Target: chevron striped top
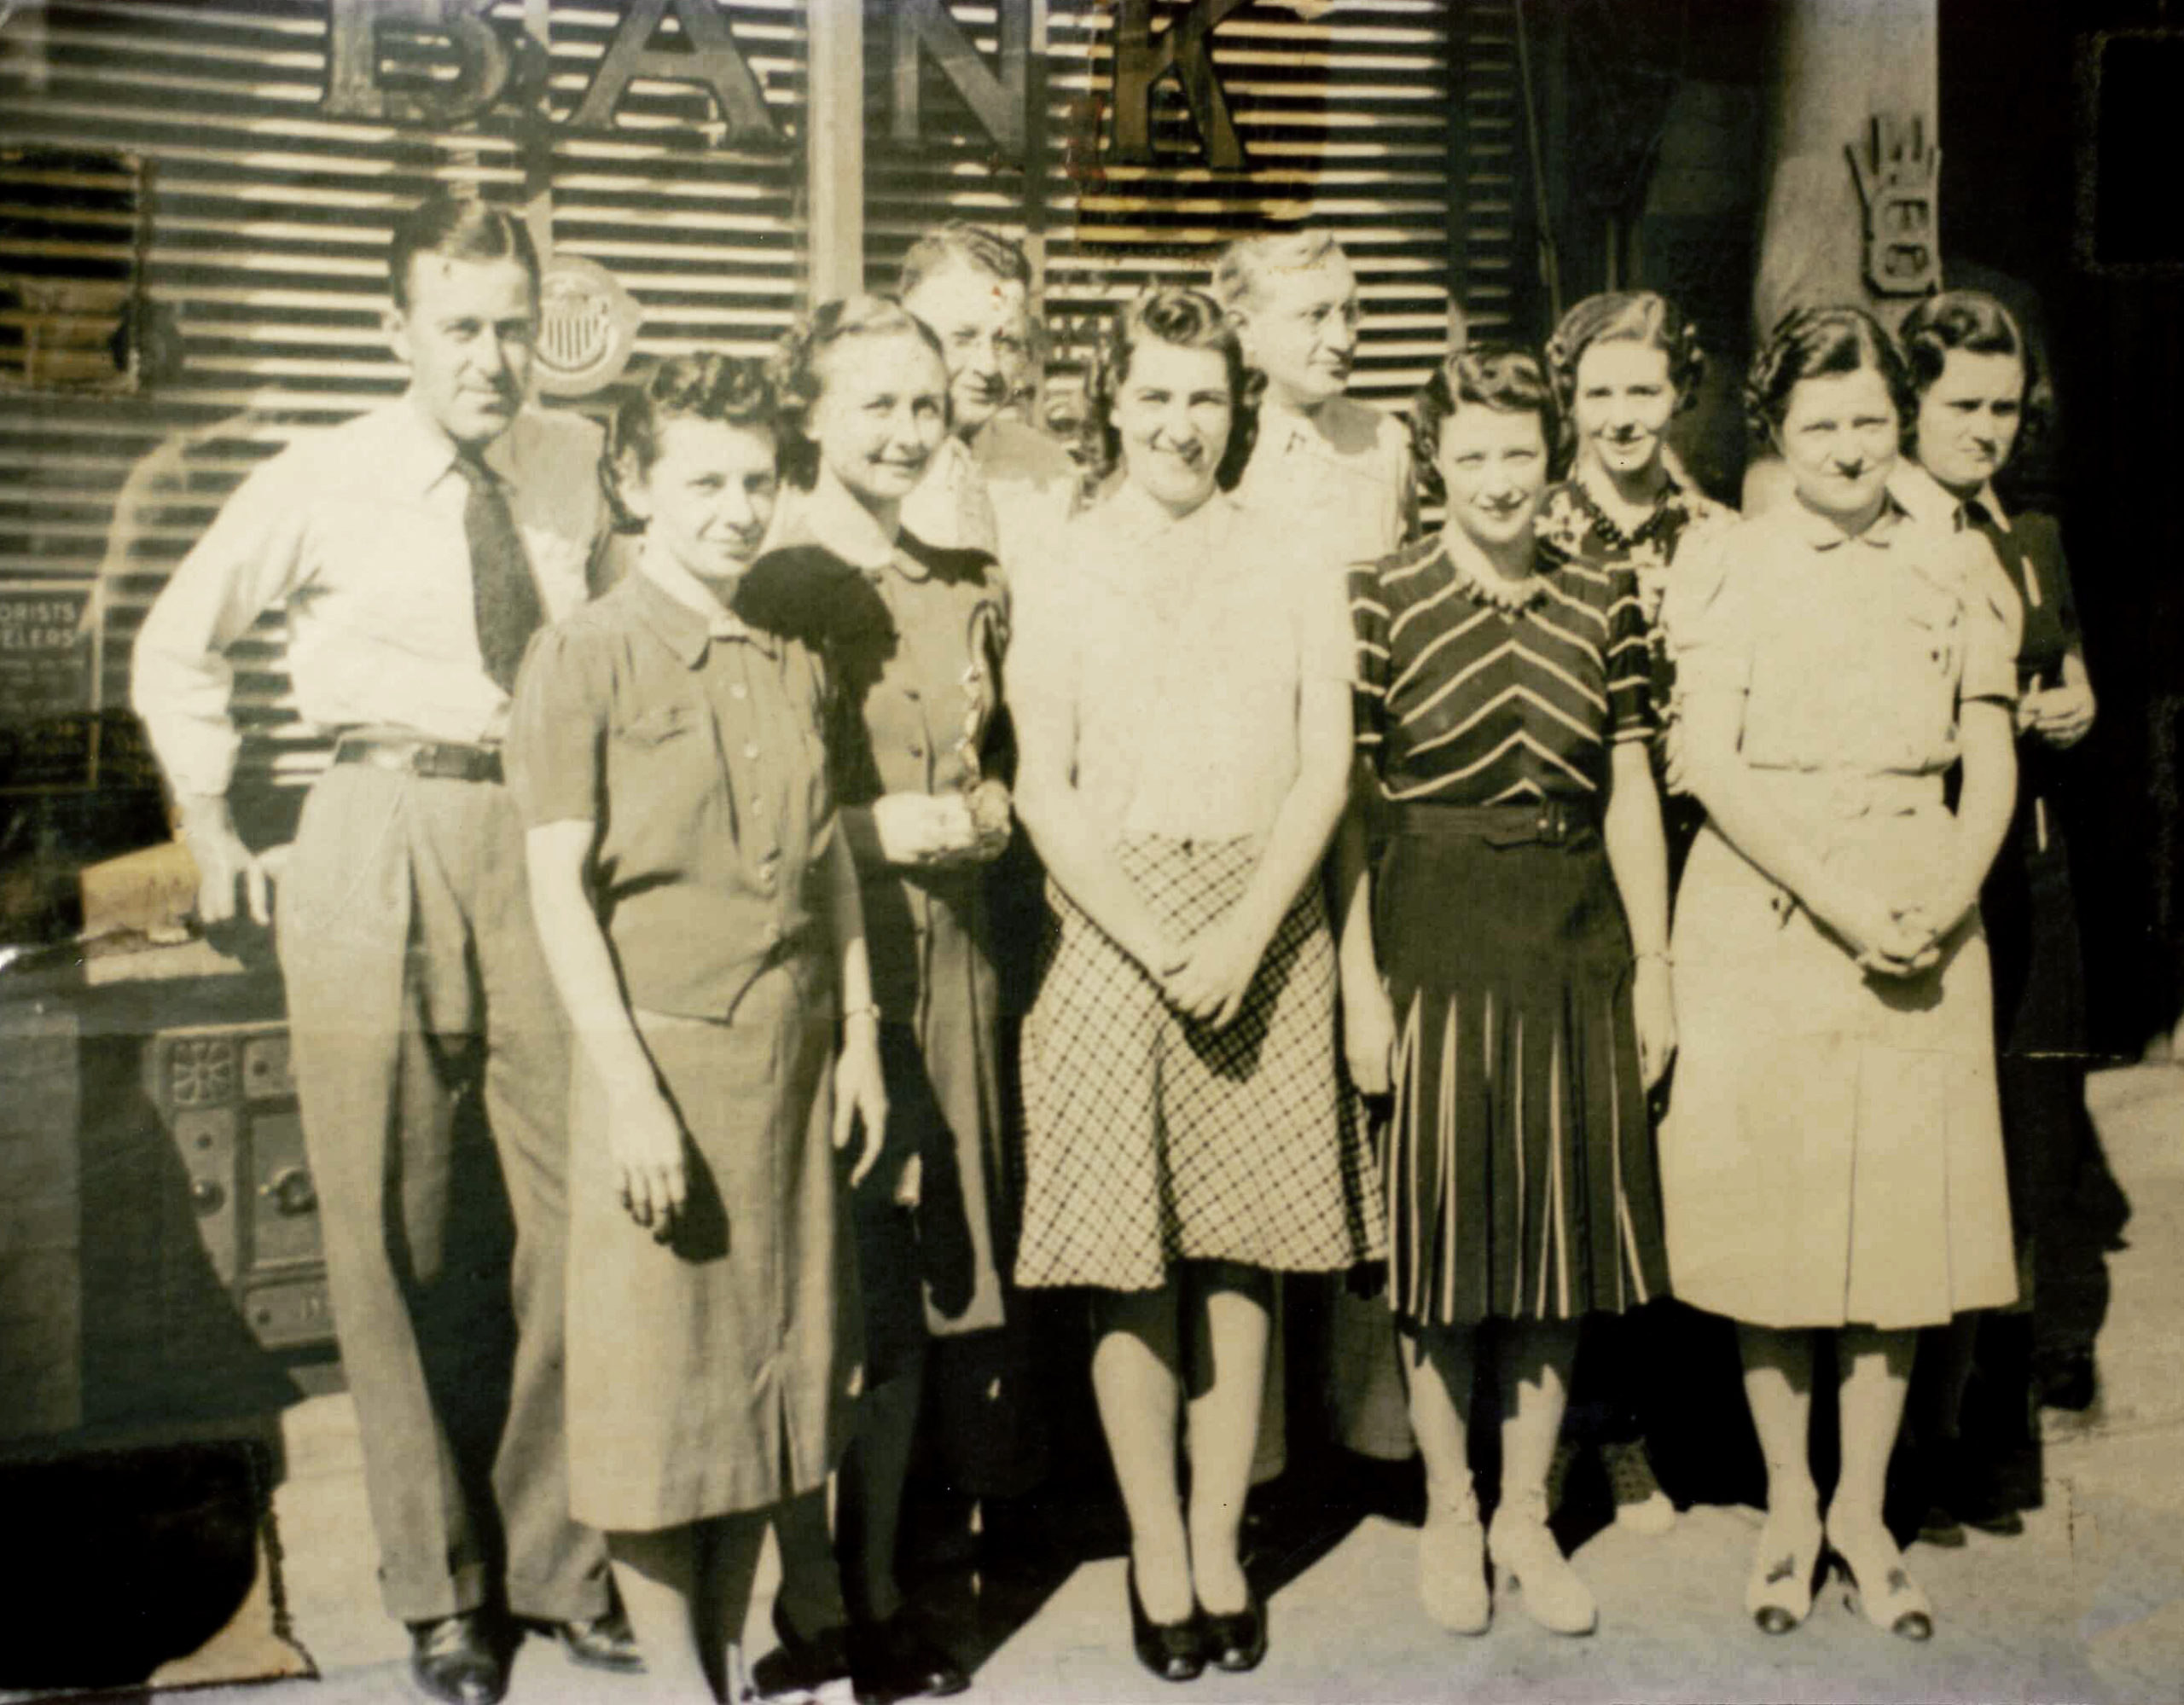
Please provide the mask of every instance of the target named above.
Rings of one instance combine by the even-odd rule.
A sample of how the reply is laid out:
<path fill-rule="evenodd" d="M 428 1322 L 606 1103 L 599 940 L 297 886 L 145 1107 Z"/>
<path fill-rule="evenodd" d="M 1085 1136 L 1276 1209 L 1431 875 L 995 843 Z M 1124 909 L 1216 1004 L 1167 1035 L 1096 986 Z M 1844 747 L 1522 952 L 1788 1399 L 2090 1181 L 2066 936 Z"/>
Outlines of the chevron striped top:
<path fill-rule="evenodd" d="M 1605 792 L 1611 743 L 1649 737 L 1655 727 L 1646 629 L 1632 571 L 1595 567 L 1542 545 L 1537 562 L 1545 594 L 1513 616 L 1480 601 L 1467 592 L 1438 537 L 1426 539 L 1350 573 L 1351 609 L 1356 641 L 1356 738 L 1361 756 L 1375 766 L 1390 799 L 1479 806 L 1541 797 L 1588 799 Z"/>

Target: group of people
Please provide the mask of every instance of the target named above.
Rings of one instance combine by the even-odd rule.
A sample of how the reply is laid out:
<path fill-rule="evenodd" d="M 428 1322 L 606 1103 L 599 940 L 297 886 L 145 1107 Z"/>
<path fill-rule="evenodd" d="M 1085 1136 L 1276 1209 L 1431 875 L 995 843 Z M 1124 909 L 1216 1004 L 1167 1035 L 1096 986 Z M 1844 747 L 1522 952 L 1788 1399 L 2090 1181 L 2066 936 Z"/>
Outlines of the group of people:
<path fill-rule="evenodd" d="M 1545 346 L 1459 349 L 1398 418 L 1346 398 L 1361 317 L 1356 274 L 1323 233 L 1246 239 L 1200 287 L 1156 285 L 1112 316 L 1075 455 L 1017 414 L 1033 381 L 1025 258 L 995 234 L 950 224 L 912 247 L 897 292 L 824 304 L 767 363 L 702 354 L 661 361 L 619 403 L 609 433 L 526 405 L 537 263 L 521 223 L 472 196 L 436 193 L 397 229 L 389 322 L 409 392 L 261 466 L 177 571 L 136 642 L 135 692 L 203 876 L 202 913 L 277 913 L 297 1076 L 391 1612 L 414 1629 L 413 1673 L 436 1699 L 500 1697 L 511 1616 L 676 1698 L 730 1697 L 762 1537 L 777 1534 L 785 1685 L 828 1697 L 949 1693 L 967 1677 L 908 1608 L 895 1563 L 912 1464 L 962 1503 L 1036 1483 L 1040 1415 L 1026 1302 L 1060 1288 L 1090 1296 L 1090 1383 L 1130 1529 L 1127 1608 L 1136 1656 L 1168 1681 L 1258 1665 L 1269 1635 L 1240 1534 L 1278 1381 L 1283 1275 L 1347 1277 L 1321 1368 L 1337 1418 L 1405 1413 L 1426 1470 L 1418 1587 L 1435 1622 L 1479 1634 L 1507 1589 L 1548 1628 L 1589 1633 L 1597 1608 L 1548 1524 L 1573 1367 L 1641 1367 L 1647 1305 L 1671 1296 L 1736 1321 L 1769 1498 L 1744 1603 L 1770 1633 L 1797 1627 L 1832 1556 L 1879 1627 L 1922 1638 L 1933 1623 L 1881 1508 L 1917 1334 L 2013 1304 L 2047 1125 L 2004 1116 L 1982 885 L 2008 886 L 2042 964 L 2005 978 L 2004 1029 L 2070 1023 L 2030 995 L 2075 975 L 2060 835 L 2038 780 L 2094 714 L 2053 526 L 2002 510 L 1991 485 L 2045 392 L 2031 348 L 2000 303 L 1964 292 L 1923 302 L 1894 337 L 1857 309 L 1800 310 L 1768 339 L 1745 386 L 1755 449 L 1780 463 L 1779 497 L 1740 519 L 1696 490 L 1666 441 L 1701 368 L 1693 333 L 1658 294 L 1589 298 Z M 519 1353 L 489 1499 L 467 1478 L 444 1418 L 463 1358 L 449 1180 L 489 1131 L 514 1208 Z M 253 851 L 232 827 L 229 645 L 282 603 L 301 711 L 338 739 L 290 850 Z M 1842 1465 L 1824 1512 L 1808 1451 L 1816 1332 L 1834 1333 Z M 1482 1372 L 1501 1433 L 1498 1492 L 1474 1488 L 1467 1423 Z M 624 573 L 601 587 L 609 515 L 636 531 Z M 1647 1483 L 1641 1438 L 1604 1439 Z"/>

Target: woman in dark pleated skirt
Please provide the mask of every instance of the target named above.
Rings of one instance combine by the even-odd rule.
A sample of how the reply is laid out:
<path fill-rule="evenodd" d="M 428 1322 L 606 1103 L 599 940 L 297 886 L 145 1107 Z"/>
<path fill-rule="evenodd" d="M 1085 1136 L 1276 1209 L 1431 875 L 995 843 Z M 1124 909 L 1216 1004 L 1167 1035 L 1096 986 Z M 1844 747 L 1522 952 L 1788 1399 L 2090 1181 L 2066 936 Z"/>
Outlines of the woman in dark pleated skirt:
<path fill-rule="evenodd" d="M 1520 351 L 1482 349 L 1453 357 L 1417 401 L 1416 438 L 1447 494 L 1444 531 L 1352 575 L 1358 754 L 1386 800 L 1391 833 L 1375 868 L 1365 870 L 1360 832 L 1346 832 L 1342 977 L 1346 1049 L 1359 1087 L 1392 1094 L 1384 1157 L 1391 1301 L 1404 1343 L 1413 1424 L 1426 1467 L 1428 1511 L 1420 1546 L 1420 1596 L 1435 1620 L 1455 1633 L 1483 1633 L 1491 1616 L 1486 1553 L 1543 1627 L 1574 1635 L 1595 1626 L 1594 1602 L 1548 1530 L 1548 1485 L 1582 1318 L 1635 1308 L 1667 1290 L 1658 1186 L 1646 1100 L 1676 1045 L 1668 978 L 1665 850 L 1647 744 L 1653 724 L 1647 636 L 1634 574 L 1565 556 L 1534 537 L 1556 409 L 1538 362 Z M 1490 1532 L 1483 1527 L 1469 1469 L 1465 1419 L 1486 1322 L 1493 1321 L 1503 1476 Z"/>

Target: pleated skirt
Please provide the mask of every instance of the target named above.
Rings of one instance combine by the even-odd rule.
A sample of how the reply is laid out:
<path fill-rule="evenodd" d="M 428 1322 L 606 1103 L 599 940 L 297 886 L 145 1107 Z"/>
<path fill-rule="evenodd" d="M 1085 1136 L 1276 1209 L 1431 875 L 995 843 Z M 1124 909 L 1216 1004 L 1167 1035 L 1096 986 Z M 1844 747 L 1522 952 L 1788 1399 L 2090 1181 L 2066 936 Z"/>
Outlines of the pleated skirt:
<path fill-rule="evenodd" d="M 1565 844 L 1494 844 L 1473 830 L 1438 821 L 1432 806 L 1403 811 L 1380 859 L 1374 889 L 1374 930 L 1397 1024 L 1393 1111 L 1382 1143 L 1391 1308 L 1411 1323 L 1462 1326 L 1490 1318 L 1560 1319 L 1634 1308 L 1668 1290 L 1658 1177 L 1630 1006 L 1631 959 L 1627 925 L 1597 832 L 1586 827 Z"/>
<path fill-rule="evenodd" d="M 1020 1285 L 1089 1285 L 1127 1291 L 1160 1288 L 1178 1260 L 1223 1260 L 1273 1270 L 1339 1272 L 1381 1252 L 1380 1208 L 1363 1121 L 1337 1069 L 1334 955 L 1320 884 L 1309 884 L 1279 926 L 1234 1021 L 1217 1030 L 1170 1006 L 1158 983 L 1054 886 L 1039 988 L 1023 1032 L 1025 1108 L 1024 1215 L 1014 1276 Z M 1123 868 L 1175 940 L 1188 942 L 1242 899 L 1260 853 L 1257 840 L 1184 841 L 1146 836 L 1123 842 L 1117 853 Z"/>

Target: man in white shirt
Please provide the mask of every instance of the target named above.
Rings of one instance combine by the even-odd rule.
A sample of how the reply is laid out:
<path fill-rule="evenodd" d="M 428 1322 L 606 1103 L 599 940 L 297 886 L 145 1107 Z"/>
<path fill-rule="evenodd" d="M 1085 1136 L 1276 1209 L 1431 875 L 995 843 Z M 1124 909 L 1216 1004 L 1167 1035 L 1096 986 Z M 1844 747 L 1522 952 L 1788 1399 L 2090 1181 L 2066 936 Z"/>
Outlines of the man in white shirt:
<path fill-rule="evenodd" d="M 293 444 L 252 473 L 172 577 L 135 641 L 132 697 L 171 786 L 208 922 L 235 913 L 239 884 L 254 919 L 271 922 L 275 875 L 292 1050 L 345 1369 L 357 1407 L 386 1609 L 413 1629 L 412 1677 L 430 1699 L 485 1705 L 505 1692 L 508 1648 L 497 1613 L 555 1629 L 574 1661 L 624 1673 L 641 1667 L 625 1623 L 612 1605 L 603 1545 L 568 1517 L 561 1363 L 568 1047 L 530 913 L 521 824 L 502 783 L 499 747 L 517 664 L 532 633 L 583 600 L 589 551 L 601 526 L 595 427 L 525 408 L 537 310 L 538 259 L 520 221 L 471 196 L 440 190 L 396 222 L 387 333 L 411 375 L 404 397 Z M 255 853 L 237 837 L 226 800 L 238 745 L 227 649 L 272 606 L 286 605 L 295 697 L 307 722 L 338 736 L 333 764 L 313 788 L 293 850 Z M 460 1447 L 466 1406 L 494 1380 L 479 1352 L 511 1296 L 518 1328 L 508 1406 L 492 1462 L 490 1510 Z M 512 1271 L 497 1265 L 471 1229 L 496 1157 L 517 1232 Z"/>
<path fill-rule="evenodd" d="M 938 546 L 982 550 L 996 559 L 1007 575 L 1031 571 L 1052 552 L 1059 529 L 1073 507 L 1079 479 L 1076 464 L 1062 444 L 1007 412 L 1031 376 L 1030 266 L 1022 251 L 1005 238 L 978 226 L 952 221 L 927 231 L 907 252 L 898 277 L 898 292 L 904 306 L 933 331 L 942 345 L 950 381 L 951 436 L 933 456 L 924 479 L 903 506 L 902 522 L 917 538 Z"/>

